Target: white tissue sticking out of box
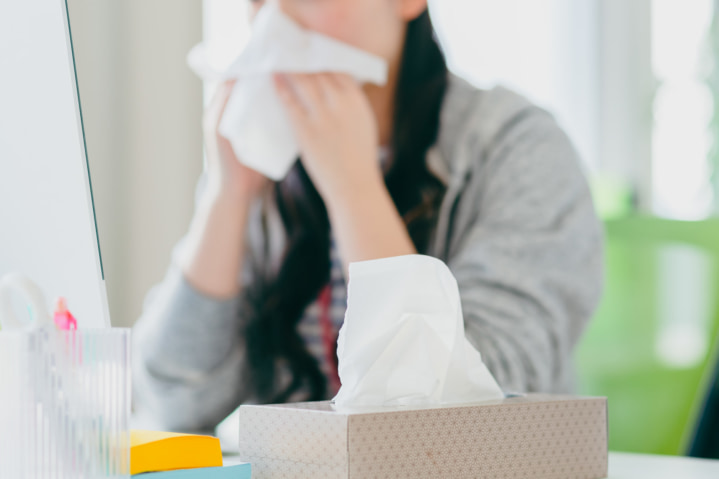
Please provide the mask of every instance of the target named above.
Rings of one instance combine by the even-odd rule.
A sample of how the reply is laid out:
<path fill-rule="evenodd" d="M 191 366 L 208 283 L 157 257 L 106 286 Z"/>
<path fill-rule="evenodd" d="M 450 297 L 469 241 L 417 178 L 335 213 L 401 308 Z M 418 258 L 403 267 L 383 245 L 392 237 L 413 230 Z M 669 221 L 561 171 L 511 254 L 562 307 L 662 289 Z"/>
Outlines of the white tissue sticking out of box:
<path fill-rule="evenodd" d="M 277 72 L 292 73 L 311 73 L 332 72 L 349 74 L 361 83 L 386 84 L 389 64 L 381 58 L 321 34 L 303 28 L 286 15 L 275 1 L 269 1 L 263 6 L 254 21 L 252 34 L 248 44 L 241 54 L 227 70 L 219 71 L 211 66 L 203 44 L 195 46 L 188 55 L 188 63 L 192 70 L 204 80 L 215 81 L 231 79 L 238 79 L 227 105 L 219 126 L 219 133 L 230 141 L 237 157 L 240 161 L 275 181 L 283 179 L 299 155 L 299 147 L 294 135 L 289 118 L 275 90 L 272 74 Z"/>
<path fill-rule="evenodd" d="M 349 264 L 348 307 L 338 341 L 339 374 L 342 385 L 334 401 L 337 406 L 380 406 L 453 404 L 502 399 L 504 395 L 482 360 L 480 354 L 466 339 L 458 285 L 449 269 L 441 260 L 421 255 L 411 255 Z"/>

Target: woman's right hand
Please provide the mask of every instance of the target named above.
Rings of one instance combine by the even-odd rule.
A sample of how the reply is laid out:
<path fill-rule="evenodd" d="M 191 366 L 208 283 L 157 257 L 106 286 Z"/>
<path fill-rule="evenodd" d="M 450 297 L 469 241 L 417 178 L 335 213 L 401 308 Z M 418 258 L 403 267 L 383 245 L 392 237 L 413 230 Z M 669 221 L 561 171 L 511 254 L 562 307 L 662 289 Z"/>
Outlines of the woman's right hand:
<path fill-rule="evenodd" d="M 235 197 L 248 202 L 257 197 L 269 180 L 260 173 L 246 166 L 239 161 L 228 139 L 222 136 L 219 131 L 219 126 L 232 91 L 235 85 L 235 79 L 223 83 L 218 88 L 210 104 L 205 111 L 203 121 L 209 184 L 210 191 L 215 195 Z"/>

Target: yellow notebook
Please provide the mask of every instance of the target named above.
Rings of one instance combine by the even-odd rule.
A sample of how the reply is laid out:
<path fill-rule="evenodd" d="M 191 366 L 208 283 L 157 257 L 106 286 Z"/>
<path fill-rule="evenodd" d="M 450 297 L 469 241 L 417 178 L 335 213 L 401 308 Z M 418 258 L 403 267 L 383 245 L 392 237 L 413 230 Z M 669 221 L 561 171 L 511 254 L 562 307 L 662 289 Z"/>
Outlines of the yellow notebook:
<path fill-rule="evenodd" d="M 209 436 L 194 435 L 138 430 L 132 430 L 130 439 L 131 445 L 131 475 L 149 472 L 206 467 L 219 467 L 223 465 L 222 453 L 219 439 Z"/>

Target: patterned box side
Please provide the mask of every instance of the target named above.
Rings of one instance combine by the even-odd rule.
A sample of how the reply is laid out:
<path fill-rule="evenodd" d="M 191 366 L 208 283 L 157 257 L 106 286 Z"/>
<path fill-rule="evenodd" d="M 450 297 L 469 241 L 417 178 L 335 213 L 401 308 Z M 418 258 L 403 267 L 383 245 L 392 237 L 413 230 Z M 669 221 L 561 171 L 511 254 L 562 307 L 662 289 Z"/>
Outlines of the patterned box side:
<path fill-rule="evenodd" d="M 346 479 L 348 474 L 347 416 L 318 410 L 265 406 L 242 406 L 240 410 L 240 460 L 252 463 L 253 479 L 295 478 Z"/>
<path fill-rule="evenodd" d="M 584 398 L 549 400 L 544 396 L 530 396 L 517 401 L 509 400 L 504 403 L 489 405 L 354 415 L 349 418 L 350 479 L 370 477 L 377 478 L 432 478 L 441 477 L 464 478 L 573 478 L 598 479 L 607 476 L 606 398 Z"/>
<path fill-rule="evenodd" d="M 252 479 L 347 479 L 348 475 L 347 465 L 342 466 L 338 465 L 333 466 L 324 464 L 317 464 L 301 463 L 284 460 L 261 457 L 254 458 L 250 457 L 242 460 L 252 463 Z"/>

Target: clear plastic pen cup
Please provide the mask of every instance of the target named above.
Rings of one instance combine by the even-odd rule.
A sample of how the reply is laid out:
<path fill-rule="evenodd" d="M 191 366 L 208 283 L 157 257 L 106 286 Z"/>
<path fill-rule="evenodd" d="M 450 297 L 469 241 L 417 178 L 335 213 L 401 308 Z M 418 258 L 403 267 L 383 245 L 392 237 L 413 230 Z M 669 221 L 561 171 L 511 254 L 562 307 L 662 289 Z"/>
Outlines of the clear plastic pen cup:
<path fill-rule="evenodd" d="M 0 479 L 85 479 L 129 477 L 129 426 L 131 389 L 130 372 L 130 329 L 108 329 L 60 331 L 51 326 L 27 331 L 0 331 Z"/>

